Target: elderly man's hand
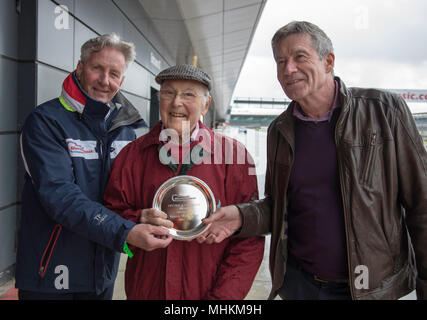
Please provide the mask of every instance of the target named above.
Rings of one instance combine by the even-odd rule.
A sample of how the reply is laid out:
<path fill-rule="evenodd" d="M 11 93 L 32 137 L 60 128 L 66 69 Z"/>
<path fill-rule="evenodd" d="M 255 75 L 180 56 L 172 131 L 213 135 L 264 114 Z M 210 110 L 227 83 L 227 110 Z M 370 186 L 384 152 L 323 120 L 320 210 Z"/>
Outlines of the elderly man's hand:
<path fill-rule="evenodd" d="M 201 235 L 197 239 L 198 242 L 201 243 L 205 242 L 209 244 L 214 243 L 218 243 L 231 236 L 241 227 L 243 222 L 242 217 L 237 207 L 233 205 L 219 208 L 214 214 L 213 214 L 208 218 L 201 220 L 207 225 L 211 224 L 208 229 Z"/>
<path fill-rule="evenodd" d="M 167 214 L 163 212 L 153 208 L 148 208 L 150 209 L 142 209 L 141 211 L 140 222 L 142 223 L 155 225 L 159 226 L 163 226 L 167 228 L 172 228 L 174 224 L 170 219 L 169 221 Z"/>
<path fill-rule="evenodd" d="M 126 239 L 126 242 L 134 246 L 138 247 L 147 251 L 151 251 L 159 248 L 163 248 L 167 247 L 172 240 L 172 238 L 169 234 L 169 231 L 163 227 L 159 226 L 155 226 L 148 224 L 136 224 L 130 231 Z"/>

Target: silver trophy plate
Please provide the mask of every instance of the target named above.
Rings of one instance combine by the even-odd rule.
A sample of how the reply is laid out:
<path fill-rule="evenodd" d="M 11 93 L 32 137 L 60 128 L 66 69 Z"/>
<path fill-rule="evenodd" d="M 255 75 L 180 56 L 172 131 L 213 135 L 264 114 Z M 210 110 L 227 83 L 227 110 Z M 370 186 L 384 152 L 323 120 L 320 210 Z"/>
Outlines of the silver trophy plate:
<path fill-rule="evenodd" d="M 213 193 L 207 184 L 200 179 L 193 176 L 184 175 L 171 178 L 162 184 L 157 191 L 154 197 L 152 207 L 165 212 L 170 220 L 174 223 L 174 227 L 169 229 L 169 232 L 174 239 L 183 240 L 190 240 L 201 234 L 207 227 L 201 220 L 207 217 L 215 211 L 215 199 Z"/>

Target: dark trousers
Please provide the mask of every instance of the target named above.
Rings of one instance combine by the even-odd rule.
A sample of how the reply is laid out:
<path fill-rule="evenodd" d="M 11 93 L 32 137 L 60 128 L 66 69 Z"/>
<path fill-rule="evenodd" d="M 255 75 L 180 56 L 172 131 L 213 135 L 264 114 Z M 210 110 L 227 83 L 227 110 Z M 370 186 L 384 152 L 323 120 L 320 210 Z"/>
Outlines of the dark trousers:
<path fill-rule="evenodd" d="M 285 300 L 351 300 L 351 295 L 349 285 L 346 283 L 322 282 L 315 280 L 313 276 L 309 274 L 296 265 L 293 261 L 288 262 L 284 281 L 282 287 L 279 292 L 280 297 Z"/>
<path fill-rule="evenodd" d="M 18 289 L 18 296 L 19 300 L 112 300 L 114 288 L 114 286 L 111 286 L 105 290 L 105 291 L 98 295 L 93 292 L 88 292 L 66 293 L 51 293 L 37 292 Z"/>

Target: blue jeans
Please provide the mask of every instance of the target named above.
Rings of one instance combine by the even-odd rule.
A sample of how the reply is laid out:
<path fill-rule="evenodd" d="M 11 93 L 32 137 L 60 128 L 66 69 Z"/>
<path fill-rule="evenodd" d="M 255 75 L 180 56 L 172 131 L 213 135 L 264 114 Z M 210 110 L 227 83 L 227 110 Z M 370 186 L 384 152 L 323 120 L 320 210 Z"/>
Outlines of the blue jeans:
<path fill-rule="evenodd" d="M 349 285 L 346 283 L 322 282 L 315 280 L 313 276 L 303 270 L 292 261 L 288 261 L 284 281 L 282 287 L 279 292 L 280 297 L 285 300 L 351 300 L 351 295 Z"/>

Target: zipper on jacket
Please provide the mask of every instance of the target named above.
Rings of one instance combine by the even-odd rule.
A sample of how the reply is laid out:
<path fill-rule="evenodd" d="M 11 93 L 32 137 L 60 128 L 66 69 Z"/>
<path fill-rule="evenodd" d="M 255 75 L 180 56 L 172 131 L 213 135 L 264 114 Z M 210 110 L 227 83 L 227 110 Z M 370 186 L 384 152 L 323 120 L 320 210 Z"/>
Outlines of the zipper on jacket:
<path fill-rule="evenodd" d="M 99 147 L 100 151 L 100 158 L 103 159 L 103 154 L 104 144 L 102 140 L 103 139 L 99 139 L 100 149 Z"/>
<path fill-rule="evenodd" d="M 39 274 L 42 278 L 44 277 L 51 258 L 52 253 L 62 229 L 62 227 L 60 224 L 56 224 L 51 234 L 51 236 L 43 254 L 40 263 L 39 270 Z"/>
<path fill-rule="evenodd" d="M 100 190 L 99 199 L 103 199 L 103 195 L 106 184 L 106 181 L 102 178 L 106 176 L 106 172 L 105 172 L 108 167 L 108 163 L 109 159 L 111 160 L 109 156 L 110 154 L 109 149 L 111 145 L 110 143 L 109 145 L 108 140 L 105 144 L 102 139 L 98 139 L 100 148 L 101 171 L 100 183 L 99 190 Z M 108 172 L 107 175 L 108 177 Z"/>
<path fill-rule="evenodd" d="M 109 150 L 111 146 L 111 142 L 108 141 L 113 141 L 117 138 L 118 134 L 114 136 L 112 136 L 108 138 L 108 133 L 106 130 L 107 134 L 107 140 L 105 144 L 104 141 L 93 128 L 90 124 L 91 119 L 87 117 L 83 117 L 83 122 L 96 139 L 98 145 L 99 153 L 99 159 L 101 162 L 101 176 L 104 176 L 106 168 L 109 167 L 107 163 L 109 159 Z M 102 199 L 103 197 L 104 186 L 105 182 L 101 177 L 99 184 L 100 189 L 100 193 L 99 198 Z M 119 129 L 117 128 L 112 131 Z"/>
<path fill-rule="evenodd" d="M 100 155 L 99 155 L 101 162 L 101 168 L 100 187 L 101 194 L 100 195 L 100 199 L 102 199 L 103 195 L 103 191 L 104 181 L 103 177 L 105 176 L 105 169 L 107 164 L 106 163 L 108 160 L 108 152 L 105 148 L 104 150 L 105 146 L 104 143 L 102 139 L 98 139 L 99 143 L 99 150 Z"/>
<path fill-rule="evenodd" d="M 342 156 L 341 152 L 338 148 L 337 128 L 343 115 L 342 111 L 335 125 L 335 142 L 337 151 L 338 161 L 338 166 L 340 181 L 340 186 L 343 205 L 344 221 L 345 226 L 346 243 L 346 247 L 348 270 L 349 283 L 350 293 L 353 300 L 355 299 L 352 276 L 352 270 L 350 253 L 349 238 L 348 232 L 349 228 L 348 219 L 348 214 L 346 208 L 346 194 L 343 189 L 343 181 L 344 181 L 342 165 L 342 161 L 339 161 Z M 345 108 L 343 106 L 342 110 Z"/>
<path fill-rule="evenodd" d="M 375 132 L 373 132 L 370 138 L 368 153 L 368 156 L 366 164 L 365 172 L 363 178 L 363 182 L 366 183 L 367 183 L 371 169 L 371 168 L 373 161 L 374 150 L 376 143 L 377 133 Z"/>

